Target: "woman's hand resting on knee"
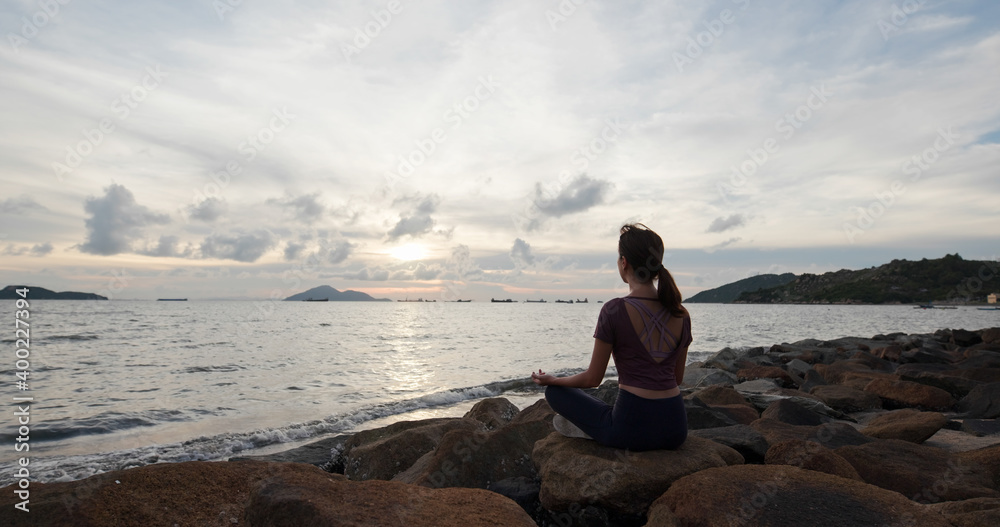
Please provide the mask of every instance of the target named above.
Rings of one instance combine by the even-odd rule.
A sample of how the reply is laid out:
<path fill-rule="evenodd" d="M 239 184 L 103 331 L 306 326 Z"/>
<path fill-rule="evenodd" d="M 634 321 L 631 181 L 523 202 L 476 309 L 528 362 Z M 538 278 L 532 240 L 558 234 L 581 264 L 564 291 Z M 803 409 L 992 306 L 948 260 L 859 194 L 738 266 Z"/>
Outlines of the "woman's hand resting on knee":
<path fill-rule="evenodd" d="M 541 386 L 547 386 L 552 384 L 552 381 L 557 377 L 544 373 L 540 368 L 537 373 L 534 372 L 530 375 L 534 383 Z"/>

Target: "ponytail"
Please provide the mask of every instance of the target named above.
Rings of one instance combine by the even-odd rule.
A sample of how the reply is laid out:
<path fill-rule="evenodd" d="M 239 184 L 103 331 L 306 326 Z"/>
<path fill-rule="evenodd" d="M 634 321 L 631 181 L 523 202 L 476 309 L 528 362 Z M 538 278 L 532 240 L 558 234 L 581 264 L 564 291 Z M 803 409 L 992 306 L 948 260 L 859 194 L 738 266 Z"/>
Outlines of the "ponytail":
<path fill-rule="evenodd" d="M 657 289 L 658 298 L 661 303 L 668 311 L 672 316 L 684 316 L 686 313 L 681 304 L 681 295 L 677 286 L 672 276 L 666 268 L 661 265 L 657 276 L 658 280 Z"/>

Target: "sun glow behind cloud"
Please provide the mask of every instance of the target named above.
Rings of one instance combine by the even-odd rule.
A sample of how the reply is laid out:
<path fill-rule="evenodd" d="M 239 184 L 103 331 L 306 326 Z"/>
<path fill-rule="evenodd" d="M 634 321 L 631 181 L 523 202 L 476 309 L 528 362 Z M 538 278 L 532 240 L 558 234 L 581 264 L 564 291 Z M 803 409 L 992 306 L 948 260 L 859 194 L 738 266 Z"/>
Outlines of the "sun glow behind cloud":
<path fill-rule="evenodd" d="M 389 250 L 388 254 L 394 258 L 404 261 L 411 261 L 425 259 L 428 253 L 425 246 L 417 243 L 409 243 L 395 247 Z"/>

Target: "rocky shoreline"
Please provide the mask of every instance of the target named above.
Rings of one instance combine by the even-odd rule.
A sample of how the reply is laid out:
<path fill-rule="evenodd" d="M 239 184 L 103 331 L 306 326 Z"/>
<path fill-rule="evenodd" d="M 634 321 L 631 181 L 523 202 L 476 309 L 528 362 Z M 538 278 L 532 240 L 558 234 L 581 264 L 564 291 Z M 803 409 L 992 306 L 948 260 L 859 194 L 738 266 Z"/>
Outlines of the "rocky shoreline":
<path fill-rule="evenodd" d="M 151 465 L 64 483 L 31 484 L 30 513 L 15 509 L 15 487 L 0 490 L 0 524 L 16 526 L 197 525 L 256 526 L 347 525 L 702 526 L 868 525 L 974 527 L 1000 524 L 1000 327 L 975 331 L 941 330 L 931 334 L 897 334 L 804 341 L 765 348 L 723 349 L 704 362 L 689 364 L 682 385 L 689 417 L 690 438 L 679 450 L 636 453 L 602 447 L 591 441 L 562 437 L 551 428 L 553 413 L 543 399 L 521 411 L 503 397 L 480 401 L 463 417 L 398 422 L 385 427 L 330 438 L 283 453 L 250 459 Z M 608 381 L 593 393 L 611 403 L 617 395 L 617 384 Z"/>

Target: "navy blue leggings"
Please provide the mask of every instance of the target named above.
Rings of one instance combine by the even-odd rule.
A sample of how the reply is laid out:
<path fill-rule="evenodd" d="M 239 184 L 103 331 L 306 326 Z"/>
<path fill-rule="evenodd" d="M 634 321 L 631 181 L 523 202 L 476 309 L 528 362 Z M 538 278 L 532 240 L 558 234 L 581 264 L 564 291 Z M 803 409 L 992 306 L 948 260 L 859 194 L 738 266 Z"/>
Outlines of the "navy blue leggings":
<path fill-rule="evenodd" d="M 624 390 L 619 390 L 615 405 L 611 406 L 579 389 L 548 385 L 545 392 L 545 397 L 552 409 L 577 426 L 600 444 L 607 446 L 635 451 L 662 449 L 677 449 L 687 438 L 687 425 L 686 410 L 682 395 L 663 399 L 647 399 Z"/>

